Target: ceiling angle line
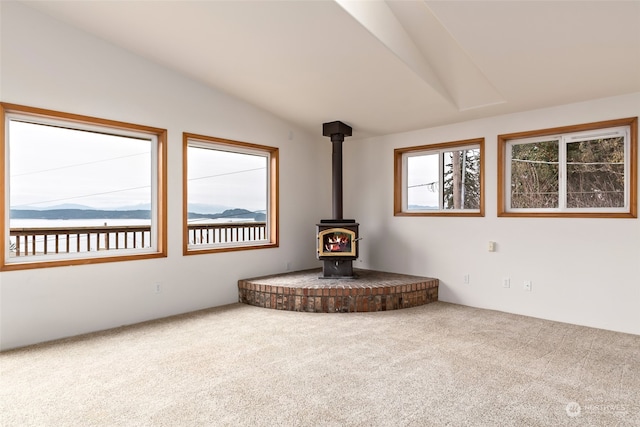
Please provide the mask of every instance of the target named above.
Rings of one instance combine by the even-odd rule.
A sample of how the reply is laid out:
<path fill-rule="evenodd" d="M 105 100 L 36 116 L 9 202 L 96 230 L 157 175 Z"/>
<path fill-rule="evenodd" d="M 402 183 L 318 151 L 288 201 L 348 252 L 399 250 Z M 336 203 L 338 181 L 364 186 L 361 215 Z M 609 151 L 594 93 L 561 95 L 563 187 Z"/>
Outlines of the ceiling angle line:
<path fill-rule="evenodd" d="M 417 75 L 445 99 L 457 108 L 459 107 L 431 66 L 422 54 L 393 12 L 384 1 L 334 0 L 339 5 L 413 71 Z"/>

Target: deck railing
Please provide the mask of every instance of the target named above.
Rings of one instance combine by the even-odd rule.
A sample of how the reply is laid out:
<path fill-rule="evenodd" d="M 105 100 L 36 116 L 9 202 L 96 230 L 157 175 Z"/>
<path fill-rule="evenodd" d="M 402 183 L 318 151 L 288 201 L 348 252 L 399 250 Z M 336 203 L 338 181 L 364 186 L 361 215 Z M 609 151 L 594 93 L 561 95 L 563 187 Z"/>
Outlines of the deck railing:
<path fill-rule="evenodd" d="M 82 227 L 60 227 L 10 228 L 11 243 L 15 250 L 15 256 L 24 256 L 41 254 L 87 252 L 115 249 L 128 249 L 149 247 L 151 243 L 151 227 L 147 225 L 138 225 L 134 226 L 104 226 Z"/>
<path fill-rule="evenodd" d="M 43 255 L 41 254 L 89 252 L 105 250 L 145 248 L 152 245 L 151 227 L 147 225 L 123 226 L 104 226 L 87 227 L 64 227 L 10 228 L 11 256 Z M 189 244 L 200 244 L 242 242 L 265 239 L 266 233 L 266 222 L 233 222 L 231 223 L 197 224 L 188 224 Z"/>
<path fill-rule="evenodd" d="M 189 245 L 221 243 L 243 242 L 263 240 L 266 239 L 266 222 L 253 221 L 249 222 L 215 223 L 211 224 L 188 224 Z"/>

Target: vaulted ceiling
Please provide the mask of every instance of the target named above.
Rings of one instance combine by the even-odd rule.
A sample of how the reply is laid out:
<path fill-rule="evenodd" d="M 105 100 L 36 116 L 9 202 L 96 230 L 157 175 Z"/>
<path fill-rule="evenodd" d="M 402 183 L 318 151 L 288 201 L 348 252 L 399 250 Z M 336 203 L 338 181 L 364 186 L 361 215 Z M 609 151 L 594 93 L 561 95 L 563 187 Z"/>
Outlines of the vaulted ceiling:
<path fill-rule="evenodd" d="M 381 1 L 323 0 L 315 1 L 24 1 L 30 6 L 125 49 L 262 108 L 319 135 L 322 122 L 341 120 L 354 127 L 354 138 L 388 134 L 478 118 L 640 91 L 640 1 Z"/>

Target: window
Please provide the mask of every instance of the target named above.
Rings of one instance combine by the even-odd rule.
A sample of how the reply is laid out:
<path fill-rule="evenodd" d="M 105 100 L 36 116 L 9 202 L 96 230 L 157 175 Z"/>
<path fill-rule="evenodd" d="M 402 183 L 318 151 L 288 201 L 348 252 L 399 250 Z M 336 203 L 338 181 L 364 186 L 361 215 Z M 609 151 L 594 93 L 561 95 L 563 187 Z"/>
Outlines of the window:
<path fill-rule="evenodd" d="M 484 198 L 483 194 L 484 180 L 483 165 L 484 138 L 469 140 L 397 149 L 394 152 L 395 167 L 394 192 L 394 212 L 396 216 L 427 216 L 431 215 L 464 216 L 484 216 Z"/>
<path fill-rule="evenodd" d="M 148 258 L 166 256 L 165 240 L 166 232 L 165 148 L 166 130 L 10 104 L 2 103 L 2 160 L 4 165 L 2 211 L 2 270 L 12 270 Z"/>
<path fill-rule="evenodd" d="M 610 121 L 498 136 L 499 175 L 498 216 L 561 216 L 584 217 L 636 217 L 637 177 L 637 118 Z"/>
<path fill-rule="evenodd" d="M 184 255 L 274 247 L 278 246 L 278 148 L 185 133 L 183 137 L 184 233 Z"/>

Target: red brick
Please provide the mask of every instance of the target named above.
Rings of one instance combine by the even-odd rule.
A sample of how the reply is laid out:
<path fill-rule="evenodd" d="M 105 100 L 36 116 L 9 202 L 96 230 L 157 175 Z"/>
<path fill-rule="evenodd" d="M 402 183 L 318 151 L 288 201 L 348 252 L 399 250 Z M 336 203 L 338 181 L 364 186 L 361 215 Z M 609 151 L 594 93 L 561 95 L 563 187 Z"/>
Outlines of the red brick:
<path fill-rule="evenodd" d="M 286 285 L 282 284 L 260 283 L 258 279 L 238 280 L 238 301 L 244 303 L 268 308 L 286 310 L 336 312 L 383 311 L 426 304 L 438 300 L 438 279 L 426 278 L 409 279 L 406 283 L 401 283 L 405 278 L 395 279 L 392 274 L 382 273 L 378 282 L 367 280 L 359 281 L 355 280 L 333 285 L 326 282 L 319 284 L 311 284 L 307 282 L 306 286 Z M 273 278 L 280 278 L 282 275 L 274 275 Z"/>

